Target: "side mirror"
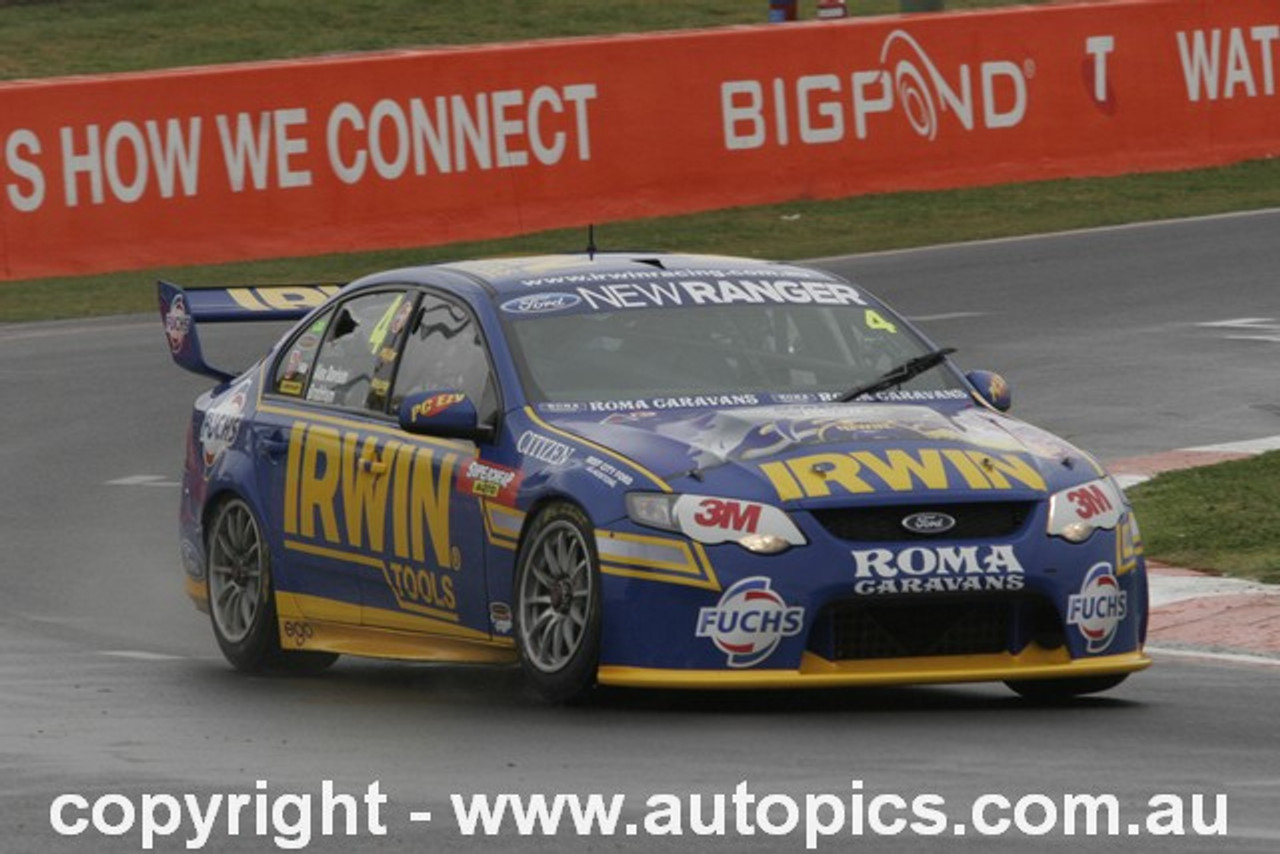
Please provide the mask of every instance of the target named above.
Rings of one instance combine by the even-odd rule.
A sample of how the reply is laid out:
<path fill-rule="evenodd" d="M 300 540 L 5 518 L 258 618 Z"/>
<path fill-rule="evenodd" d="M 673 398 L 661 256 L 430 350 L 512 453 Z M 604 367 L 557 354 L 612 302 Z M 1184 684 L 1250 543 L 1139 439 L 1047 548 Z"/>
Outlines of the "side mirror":
<path fill-rule="evenodd" d="M 398 415 L 400 428 L 411 434 L 449 438 L 469 439 L 477 441 L 490 438 L 493 431 L 491 426 L 479 424 L 477 409 L 465 393 L 451 390 L 434 390 L 406 395 L 400 405 Z"/>
<path fill-rule="evenodd" d="M 973 386 L 981 398 L 992 407 L 1001 412 L 1007 412 L 1011 407 L 1011 390 L 1006 380 L 999 374 L 987 371 L 973 371 L 966 374 L 966 378 Z"/>

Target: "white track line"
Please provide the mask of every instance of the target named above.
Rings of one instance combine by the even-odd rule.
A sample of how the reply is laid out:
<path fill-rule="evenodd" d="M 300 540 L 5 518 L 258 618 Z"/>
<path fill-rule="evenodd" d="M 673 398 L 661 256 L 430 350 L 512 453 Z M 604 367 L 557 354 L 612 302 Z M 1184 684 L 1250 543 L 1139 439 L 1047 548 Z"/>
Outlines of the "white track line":
<path fill-rule="evenodd" d="M 172 655 L 135 650 L 106 650 L 98 652 L 100 655 L 111 657 L 142 661 L 177 661 L 184 660 L 183 656 Z"/>
<path fill-rule="evenodd" d="M 1257 454 L 1280 449 L 1280 434 L 1257 439 L 1211 445 L 1191 447 L 1184 450 L 1203 452 L 1217 452 Z"/>
<path fill-rule="evenodd" d="M 1242 653 L 1230 653 L 1206 651 L 1193 649 L 1164 647 L 1156 645 L 1146 645 L 1145 651 L 1156 655 L 1165 656 L 1201 659 L 1218 662 L 1264 666 L 1269 667 L 1280 668 L 1280 658 Z"/>
<path fill-rule="evenodd" d="M 1280 208 L 1263 208 L 1253 210 L 1129 223 L 1064 230 L 1064 231 L 1002 237 L 882 250 L 806 259 L 804 263 L 850 260 L 965 247 L 979 247 L 1026 242 L 1036 240 L 1115 232 L 1189 223 L 1222 221 L 1259 216 L 1280 214 Z"/>

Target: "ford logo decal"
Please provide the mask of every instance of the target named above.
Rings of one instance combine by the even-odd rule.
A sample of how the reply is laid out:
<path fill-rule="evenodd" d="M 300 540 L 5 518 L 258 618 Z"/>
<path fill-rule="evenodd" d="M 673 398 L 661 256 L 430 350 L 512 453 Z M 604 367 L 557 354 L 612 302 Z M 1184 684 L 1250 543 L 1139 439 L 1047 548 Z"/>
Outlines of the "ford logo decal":
<path fill-rule="evenodd" d="M 502 303 L 501 308 L 504 312 L 516 314 L 540 314 L 561 311 L 574 307 L 581 303 L 581 298 L 574 294 L 559 292 L 548 293 L 522 296 Z"/>
<path fill-rule="evenodd" d="M 901 523 L 904 528 L 916 534 L 933 535 L 944 533 L 955 527 L 956 519 L 948 514 L 939 512 L 920 512 L 904 517 Z"/>

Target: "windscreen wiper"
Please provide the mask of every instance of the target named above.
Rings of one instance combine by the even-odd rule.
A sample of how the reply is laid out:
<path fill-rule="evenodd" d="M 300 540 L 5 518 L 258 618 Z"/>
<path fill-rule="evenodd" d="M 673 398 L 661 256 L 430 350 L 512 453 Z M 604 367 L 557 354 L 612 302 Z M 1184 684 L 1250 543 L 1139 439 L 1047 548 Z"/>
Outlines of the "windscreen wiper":
<path fill-rule="evenodd" d="M 956 352 L 956 348 L 943 348 L 913 358 L 893 368 L 874 380 L 847 391 L 837 399 L 841 402 L 852 401 L 864 395 L 880 392 L 904 383 L 942 363 L 948 355 Z"/>

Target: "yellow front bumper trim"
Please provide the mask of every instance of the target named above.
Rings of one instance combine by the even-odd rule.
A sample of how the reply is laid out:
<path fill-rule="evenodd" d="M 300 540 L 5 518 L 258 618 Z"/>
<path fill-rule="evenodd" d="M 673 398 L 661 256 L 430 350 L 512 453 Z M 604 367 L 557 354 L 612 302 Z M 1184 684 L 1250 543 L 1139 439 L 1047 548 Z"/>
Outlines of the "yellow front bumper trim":
<path fill-rule="evenodd" d="M 711 670 L 690 670 L 603 666 L 598 669 L 598 681 L 604 685 L 632 687 L 711 690 L 848 687 L 1070 678 L 1110 675 L 1134 672 L 1150 666 L 1151 660 L 1141 651 L 1106 656 L 1072 660 L 1063 647 L 1052 651 L 1032 646 L 1015 655 L 1007 653 L 854 661 L 831 661 L 810 653 L 804 653 L 799 669 Z"/>

